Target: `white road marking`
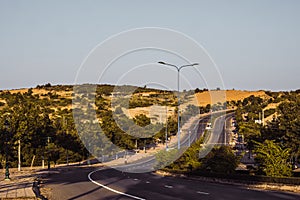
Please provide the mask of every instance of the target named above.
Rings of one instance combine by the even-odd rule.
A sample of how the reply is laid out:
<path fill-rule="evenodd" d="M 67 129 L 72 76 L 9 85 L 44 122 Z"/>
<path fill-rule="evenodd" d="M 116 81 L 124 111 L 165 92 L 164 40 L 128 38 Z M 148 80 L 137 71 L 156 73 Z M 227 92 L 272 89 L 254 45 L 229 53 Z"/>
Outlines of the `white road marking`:
<path fill-rule="evenodd" d="M 129 194 L 116 190 L 104 185 L 93 180 L 91 177 L 92 174 L 98 171 L 102 170 L 104 169 L 100 169 L 93 171 L 88 174 L 88 179 L 93 183 L 106 189 L 115 193 L 129 197 L 135 199 L 142 200 L 146 200 L 143 198 L 139 197 Z"/>
<path fill-rule="evenodd" d="M 147 181 L 145 182 L 148 184 L 151 182 Z"/>
<path fill-rule="evenodd" d="M 209 195 L 209 193 L 198 191 L 196 192 L 199 194 Z"/>
<path fill-rule="evenodd" d="M 138 181 L 140 179 L 135 179 L 137 178 L 133 179 L 134 181 Z"/>
<path fill-rule="evenodd" d="M 172 188 L 174 187 L 170 185 L 166 185 L 164 187 L 168 188 Z"/>

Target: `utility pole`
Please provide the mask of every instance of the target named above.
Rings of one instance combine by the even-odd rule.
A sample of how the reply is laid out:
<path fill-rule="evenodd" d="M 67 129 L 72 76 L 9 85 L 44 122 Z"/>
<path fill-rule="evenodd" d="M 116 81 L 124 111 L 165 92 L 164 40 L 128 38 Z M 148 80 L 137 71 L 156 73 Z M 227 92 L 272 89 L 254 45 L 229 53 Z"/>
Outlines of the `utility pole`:
<path fill-rule="evenodd" d="M 21 171 L 21 142 L 19 138 L 18 143 L 18 171 Z"/>
<path fill-rule="evenodd" d="M 66 121 L 65 116 L 63 116 L 62 121 L 63 130 L 64 130 L 66 135 L 68 135 L 67 120 Z M 68 148 L 66 148 L 66 158 L 67 166 L 69 166 L 69 161 Z"/>
<path fill-rule="evenodd" d="M 191 138 L 190 140 L 191 135 L 191 131 L 190 130 L 188 131 L 189 135 L 189 148 L 191 144 Z"/>
<path fill-rule="evenodd" d="M 168 128 L 167 130 L 168 126 L 168 108 L 166 104 L 166 126 L 165 130 L 166 128 L 165 133 L 165 139 L 166 147 L 166 151 L 168 151 Z"/>
<path fill-rule="evenodd" d="M 49 146 L 50 140 L 51 137 L 47 137 L 47 144 L 48 156 L 48 160 L 47 164 L 48 166 L 48 170 L 50 170 L 50 155 L 49 148 L 50 150 Z"/>
<path fill-rule="evenodd" d="M 262 124 L 264 127 L 264 109 L 262 109 Z"/>

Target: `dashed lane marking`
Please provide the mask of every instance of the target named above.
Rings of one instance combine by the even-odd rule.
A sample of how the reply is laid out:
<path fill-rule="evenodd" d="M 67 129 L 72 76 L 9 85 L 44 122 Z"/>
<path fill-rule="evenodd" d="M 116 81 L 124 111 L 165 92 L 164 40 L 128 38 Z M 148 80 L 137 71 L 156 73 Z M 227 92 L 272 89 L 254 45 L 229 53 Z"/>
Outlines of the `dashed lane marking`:
<path fill-rule="evenodd" d="M 210 194 L 205 192 L 199 191 L 196 192 L 199 194 L 209 195 Z"/>

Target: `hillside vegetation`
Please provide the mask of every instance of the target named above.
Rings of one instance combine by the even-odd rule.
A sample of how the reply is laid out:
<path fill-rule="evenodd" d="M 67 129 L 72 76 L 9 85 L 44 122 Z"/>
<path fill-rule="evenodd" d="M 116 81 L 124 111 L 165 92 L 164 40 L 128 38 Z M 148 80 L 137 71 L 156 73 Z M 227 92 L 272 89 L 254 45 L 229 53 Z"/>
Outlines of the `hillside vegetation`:
<path fill-rule="evenodd" d="M 97 156 L 107 152 L 111 155 L 117 152 L 106 145 L 106 140 L 95 131 L 95 124 L 99 124 L 106 137 L 115 145 L 124 149 L 131 149 L 142 148 L 158 142 L 165 142 L 165 124 L 167 119 L 168 126 L 167 133 L 168 137 L 177 134 L 177 92 L 146 88 L 132 86 L 90 85 L 81 85 L 74 95 L 73 86 L 63 85 L 51 86 L 51 83 L 34 88 L 5 91 L 0 91 L 0 155 L 1 165 L 4 166 L 6 153 L 10 166 L 17 166 L 17 148 L 18 140 L 21 140 L 22 156 L 22 165 L 29 166 L 34 159 L 34 165 L 41 165 L 42 159 L 47 159 L 54 163 L 62 163 L 80 161 L 90 156 L 82 141 L 89 139 L 89 143 L 96 148 Z M 281 116 L 287 112 L 284 105 L 292 103 L 294 98 L 298 99 L 297 93 L 282 92 L 248 91 L 231 90 L 225 91 L 210 91 L 197 89 L 194 91 L 185 91 L 180 93 L 181 125 L 191 116 L 217 110 L 236 109 L 237 120 L 240 124 L 239 128 L 241 133 L 245 135 L 246 139 L 251 141 L 253 134 L 249 134 L 247 122 L 253 123 L 253 127 L 260 127 L 253 122 L 258 116 L 259 111 L 264 108 L 266 117 L 273 121 L 269 116 Z M 226 101 L 211 105 L 210 93 L 226 95 Z M 87 92 L 91 86 L 96 89 L 91 92 Z M 144 127 L 145 132 L 133 125 Z M 249 105 L 255 105 L 255 109 L 251 110 Z M 93 118 L 93 110 L 96 111 L 96 118 Z M 300 152 L 295 146 L 293 152 Z M 197 167 L 200 161 L 193 161 Z M 77 131 L 82 131 L 80 139 Z M 256 100 L 258 104 L 248 103 Z M 197 157 L 192 154 L 193 160 Z M 254 132 L 258 133 L 255 128 Z M 5 124 L 9 124 L 6 128 Z M 185 162 L 184 166 L 188 166 Z"/>

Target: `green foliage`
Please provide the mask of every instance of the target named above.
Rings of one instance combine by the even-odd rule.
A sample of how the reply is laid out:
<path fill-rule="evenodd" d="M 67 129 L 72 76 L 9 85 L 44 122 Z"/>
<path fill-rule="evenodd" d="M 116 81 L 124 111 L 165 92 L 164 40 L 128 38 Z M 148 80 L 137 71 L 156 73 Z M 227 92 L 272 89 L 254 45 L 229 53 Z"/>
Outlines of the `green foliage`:
<path fill-rule="evenodd" d="M 209 90 L 205 88 L 201 89 L 197 88 L 195 89 L 195 93 L 201 93 Z"/>
<path fill-rule="evenodd" d="M 185 112 L 184 111 L 181 115 L 181 124 L 183 125 L 192 117 L 198 115 L 196 114 L 200 114 L 200 110 L 199 107 L 198 107 L 194 105 L 189 104 L 186 109 Z"/>
<path fill-rule="evenodd" d="M 135 123 L 136 124 L 141 127 L 144 127 L 150 124 L 151 122 L 150 118 L 149 118 L 145 115 L 143 114 L 142 114 L 135 116 L 133 119 L 133 120 Z"/>
<path fill-rule="evenodd" d="M 156 169 L 160 169 L 172 163 L 178 156 L 178 150 L 176 149 L 171 149 L 167 151 L 166 150 L 162 150 L 160 151 L 156 154 L 155 155 L 156 159 L 156 163 L 155 167 Z"/>
<path fill-rule="evenodd" d="M 264 110 L 264 116 L 265 118 L 275 113 L 276 111 L 276 109 L 272 108 L 270 109 Z"/>
<path fill-rule="evenodd" d="M 47 137 L 50 137 L 55 145 L 55 149 L 51 151 L 60 152 L 66 150 L 68 144 L 70 148 L 69 154 L 71 158 L 70 162 L 79 160 L 79 156 L 72 156 L 82 154 L 83 147 L 80 141 L 76 136 L 76 134 L 72 119 L 70 118 L 71 114 L 70 110 L 61 110 L 58 106 L 56 114 L 52 108 L 58 103 L 45 98 L 40 98 L 38 94 L 33 94 L 33 90 L 30 89 L 23 94 L 19 93 L 14 94 L 6 93 L 5 94 L 1 93 L 1 98 L 6 100 L 7 104 L 0 111 L 0 139 L 2 142 L 1 146 L 6 146 L 6 148 L 1 148 L 1 155 L 7 153 L 11 164 L 13 167 L 17 166 L 17 151 L 16 151 L 19 139 L 21 142 L 21 148 L 22 166 L 29 166 L 34 156 L 35 158 L 35 165 L 41 165 L 41 160 L 50 153 L 47 149 Z M 67 131 L 72 139 L 72 143 L 59 136 Z M 69 126 L 62 126 L 57 123 L 59 120 L 58 116 L 65 116 L 65 123 Z M 3 125 L 5 120 L 9 120 L 9 129 L 5 128 Z M 57 161 L 58 154 L 51 153 L 57 156 L 51 156 L 53 161 Z"/>
<path fill-rule="evenodd" d="M 208 103 L 204 109 L 204 113 L 206 113 L 210 112 L 211 108 L 211 105 L 209 104 Z"/>
<path fill-rule="evenodd" d="M 286 146 L 287 146 L 296 154 L 300 154 L 300 102 L 300 97 L 298 94 L 295 98 L 293 93 L 289 99 L 294 99 L 293 101 L 281 103 L 278 107 L 278 116 L 279 114 L 278 121 L 279 129 L 285 132 L 284 137 Z"/>
<path fill-rule="evenodd" d="M 279 145 L 282 151 L 289 149 L 290 159 L 297 163 L 297 159 L 300 152 L 300 96 L 297 91 L 285 92 L 273 92 L 267 91 L 266 94 L 271 98 L 264 100 L 258 97 L 250 96 L 238 104 L 238 108 L 236 111 L 236 118 L 238 126 L 238 132 L 243 135 L 247 143 L 248 149 L 253 149 L 255 144 L 259 143 L 266 145 Z M 259 114 L 263 109 L 265 117 L 275 114 L 272 121 L 266 122 L 264 126 L 254 123 L 254 120 L 259 119 Z M 260 169 L 262 173 L 274 176 L 274 173 L 278 176 L 279 175 L 272 171 L 271 168 L 266 169 L 263 163 Z M 276 109 L 265 109 L 264 108 L 270 103 L 280 103 Z M 289 171 L 285 169 L 280 169 L 287 176 L 291 175 Z M 256 145 L 256 148 L 263 148 L 263 145 Z M 273 151 L 275 152 L 279 150 L 274 147 Z M 268 142 L 273 140 L 273 143 Z"/>
<path fill-rule="evenodd" d="M 207 171 L 215 173 L 228 174 L 234 173 L 235 170 L 239 163 L 238 159 L 234 154 L 230 148 L 231 147 L 226 146 L 222 146 L 220 147 L 214 148 L 202 161 L 201 170 Z"/>
<path fill-rule="evenodd" d="M 203 138 L 201 138 L 194 143 L 185 151 L 184 152 L 176 161 L 167 167 L 167 168 L 176 170 L 187 171 L 191 171 L 196 170 L 200 167 L 201 163 L 199 160 L 199 152 L 202 147 L 201 148 L 201 143 L 203 143 Z"/>
<path fill-rule="evenodd" d="M 289 148 L 283 149 L 277 144 L 272 141 L 268 140 L 266 140 L 262 143 L 260 143 L 256 142 L 255 151 L 257 154 L 256 160 L 260 163 L 260 169 L 268 176 L 275 177 L 290 176 L 292 175 L 291 170 L 291 165 L 287 162 L 290 157 L 290 150 Z"/>

